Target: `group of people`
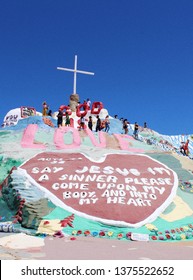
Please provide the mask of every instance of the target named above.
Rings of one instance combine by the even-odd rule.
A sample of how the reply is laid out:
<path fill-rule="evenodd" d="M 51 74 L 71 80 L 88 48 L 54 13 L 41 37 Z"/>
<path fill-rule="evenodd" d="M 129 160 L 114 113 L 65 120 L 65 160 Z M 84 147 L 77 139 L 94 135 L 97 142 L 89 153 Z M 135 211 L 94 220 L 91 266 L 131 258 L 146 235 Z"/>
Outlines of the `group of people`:
<path fill-rule="evenodd" d="M 124 134 L 128 134 L 130 125 L 130 122 L 126 119 L 120 118 L 120 121 L 122 121 L 122 129 L 124 130 Z M 135 121 L 134 126 L 133 135 L 135 139 L 138 139 L 139 127 L 138 123 L 136 122 Z M 147 122 L 144 122 L 144 127 L 146 130 L 147 126 Z M 114 118 L 117 119 L 118 119 L 118 115 L 114 115 Z"/>
<path fill-rule="evenodd" d="M 110 122 L 108 114 L 103 121 L 100 118 L 98 114 L 96 117 L 96 120 L 97 118 L 95 130 L 96 132 L 100 131 L 104 129 L 105 132 L 108 133 L 110 129 Z M 182 144 L 180 147 L 180 152 L 184 155 L 188 156 L 189 152 L 189 148 L 188 147 L 189 143 L 189 139 L 188 138 L 186 142 L 182 142 Z M 129 130 L 130 122 L 126 119 L 121 118 L 122 124 L 122 129 L 124 130 L 124 134 L 128 134 Z M 53 111 L 49 110 L 49 107 L 46 102 L 43 102 L 43 106 L 42 115 L 45 116 L 52 116 L 52 112 Z M 60 108 L 57 115 L 57 126 L 60 127 L 63 125 L 63 120 L 64 114 L 63 112 Z M 133 135 L 135 139 L 138 139 L 139 127 L 139 126 L 137 122 L 135 122 L 134 125 Z M 85 125 L 86 119 L 82 116 L 79 121 L 80 127 L 79 125 L 79 130 L 83 130 L 85 129 Z M 69 112 L 65 112 L 65 126 L 70 126 L 70 117 L 68 113 Z M 88 123 L 88 127 L 92 132 L 93 130 L 93 121 L 92 116 L 89 116 Z M 87 104 L 90 108 L 91 103 L 89 99 L 86 100 Z M 148 123 L 144 122 L 144 128 L 147 128 L 147 124 Z M 114 117 L 116 120 L 118 117 L 116 114 Z"/>
<path fill-rule="evenodd" d="M 108 133 L 110 129 L 110 123 L 109 116 L 107 115 L 104 120 L 105 121 L 101 121 L 100 117 L 97 115 L 96 129 L 96 133 L 98 131 L 100 131 L 104 129 L 104 131 Z"/>
<path fill-rule="evenodd" d="M 186 142 L 181 142 L 182 145 L 180 147 L 180 151 L 183 155 L 188 156 L 189 154 L 189 146 L 188 148 L 189 143 L 189 139 L 188 138 Z M 121 120 L 123 125 L 122 128 L 124 130 L 124 134 L 128 134 L 129 130 L 130 122 L 129 123 L 127 119 L 120 118 L 122 119 L 119 120 Z M 136 122 L 135 121 L 134 126 L 133 135 L 135 139 L 138 139 L 139 127 L 138 123 Z M 149 128 L 147 126 L 147 122 L 144 122 L 144 129 L 145 129 Z M 118 119 L 118 115 L 115 115 L 114 118 L 117 119 Z"/>
<path fill-rule="evenodd" d="M 86 104 L 88 108 L 89 111 L 91 108 L 91 101 L 88 97 L 87 99 L 83 101 L 84 106 Z M 77 106 L 81 104 L 81 103 L 79 100 L 78 103 L 76 107 L 79 107 Z"/>
<path fill-rule="evenodd" d="M 107 116 L 106 116 L 104 121 L 100 121 L 102 120 L 100 118 L 98 114 L 96 118 L 97 119 L 96 124 L 95 131 L 97 132 L 103 130 L 101 129 L 105 129 L 105 132 L 109 133 L 108 132 L 110 128 L 110 122 L 108 114 Z M 93 130 L 93 121 L 92 116 L 89 116 L 88 123 L 88 127 L 92 132 Z M 80 130 L 85 128 L 85 118 L 83 117 L 81 117 L 80 122 Z"/>
<path fill-rule="evenodd" d="M 52 116 L 52 110 L 49 109 L 49 106 L 45 100 L 42 104 L 42 115 L 45 116 Z M 91 102 L 89 98 L 86 99 L 88 100 L 84 100 L 84 104 L 85 102 L 90 110 L 91 107 Z"/>
<path fill-rule="evenodd" d="M 110 128 L 110 122 L 108 114 L 107 116 L 106 116 L 104 121 L 101 121 L 101 120 L 98 114 L 96 118 L 97 119 L 96 124 L 95 131 L 97 132 L 102 130 L 103 128 L 104 130 L 104 131 L 108 133 Z M 63 115 L 64 117 L 63 111 L 59 109 L 57 116 L 57 126 L 60 127 L 63 125 Z M 82 116 L 80 117 L 79 126 L 79 130 L 84 130 L 85 128 L 85 124 L 86 120 L 84 116 Z M 70 118 L 68 113 L 66 111 L 65 113 L 65 126 L 70 126 Z M 89 116 L 88 123 L 88 127 L 92 132 L 93 130 L 93 121 L 92 116 Z"/>
<path fill-rule="evenodd" d="M 62 127 L 63 123 L 63 117 L 64 115 L 62 110 L 60 109 L 59 109 L 57 117 L 57 125 L 58 127 Z M 70 126 L 70 118 L 68 113 L 66 111 L 65 116 L 65 126 Z"/>
<path fill-rule="evenodd" d="M 97 132 L 103 130 L 108 133 L 110 129 L 110 122 L 108 114 L 102 122 L 98 114 L 96 118 L 97 118 L 95 130 Z M 44 101 L 42 105 L 43 106 L 42 111 L 42 115 L 45 116 L 52 116 L 52 112 L 53 111 L 49 110 L 49 105 Z M 57 116 L 57 126 L 60 127 L 63 125 L 63 118 L 64 114 L 62 110 L 59 109 Z M 124 130 L 124 134 L 128 134 L 130 124 L 127 119 L 125 119 L 121 118 L 120 120 L 122 121 L 123 125 L 122 129 Z M 134 126 L 134 130 L 133 135 L 137 140 L 138 138 L 138 134 L 139 126 L 137 122 L 135 122 Z M 86 123 L 85 117 L 81 117 L 79 122 L 80 126 L 79 128 L 80 130 L 85 128 L 85 121 Z M 68 112 L 65 112 L 65 126 L 70 126 L 70 118 Z M 88 127 L 92 132 L 93 128 L 93 123 L 92 116 L 89 116 L 88 123 Z M 91 102 L 89 98 L 86 99 L 88 100 L 84 100 L 84 104 L 85 102 L 90 110 L 91 107 Z M 144 126 L 144 128 L 147 128 L 147 124 L 145 121 Z M 119 115 L 115 115 L 114 118 L 117 119 Z"/>
<path fill-rule="evenodd" d="M 128 134 L 130 122 L 129 123 L 127 119 L 124 119 L 122 123 L 123 123 L 123 125 L 122 129 L 124 130 L 124 134 Z M 133 135 L 135 139 L 138 139 L 138 134 L 139 126 L 137 122 L 135 122 L 134 126 L 134 130 Z"/>
<path fill-rule="evenodd" d="M 110 124 L 109 115 L 107 115 L 103 121 L 100 118 L 98 114 L 96 117 L 96 120 L 97 118 L 95 130 L 96 132 L 100 131 L 104 129 L 105 132 L 108 133 L 110 129 Z M 63 115 L 64 117 L 63 111 L 59 109 L 59 111 L 57 117 L 58 118 L 57 125 L 59 127 L 61 127 L 63 123 Z M 124 134 L 128 134 L 130 124 L 127 119 L 125 119 L 122 121 L 123 125 Z M 79 126 L 79 130 L 84 130 L 85 128 L 85 124 L 86 120 L 84 116 L 82 116 L 80 117 Z M 139 126 L 137 122 L 135 122 L 134 127 L 134 129 L 133 136 L 136 138 L 134 139 L 138 139 L 138 134 Z M 93 121 L 92 116 L 89 116 L 88 123 L 88 127 L 92 132 L 93 130 Z M 70 126 L 70 118 L 68 113 L 66 111 L 65 116 L 65 126 Z M 147 127 L 146 123 L 144 123 L 144 127 Z"/>

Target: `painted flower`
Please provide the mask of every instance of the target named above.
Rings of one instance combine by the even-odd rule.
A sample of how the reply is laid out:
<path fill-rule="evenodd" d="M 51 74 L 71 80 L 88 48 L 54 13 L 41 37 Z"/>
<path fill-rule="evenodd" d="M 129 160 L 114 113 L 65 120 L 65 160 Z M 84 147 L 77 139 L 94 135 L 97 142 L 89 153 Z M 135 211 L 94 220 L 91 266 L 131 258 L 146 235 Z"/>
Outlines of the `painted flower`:
<path fill-rule="evenodd" d="M 123 238 L 123 234 L 121 233 L 120 232 L 117 236 L 118 240 L 119 239 Z"/>
<path fill-rule="evenodd" d="M 127 232 L 129 233 L 126 233 L 126 237 L 127 239 L 131 239 L 131 232 Z"/>
<path fill-rule="evenodd" d="M 63 238 L 64 237 L 64 233 L 63 235 L 62 231 L 58 231 L 56 232 L 55 232 L 53 236 L 56 237 Z"/>
<path fill-rule="evenodd" d="M 76 229 L 75 231 L 74 229 L 72 232 L 72 235 L 76 235 L 77 233 Z"/>
<path fill-rule="evenodd" d="M 169 239 L 171 238 L 170 234 L 166 234 L 166 238 Z"/>
<path fill-rule="evenodd" d="M 185 234 L 181 234 L 180 236 L 182 240 L 186 239 L 186 235 Z"/>
<path fill-rule="evenodd" d="M 84 231 L 84 235 L 87 236 L 91 235 L 90 234 L 90 232 L 91 231 L 88 230 Z"/>
<path fill-rule="evenodd" d="M 104 235 L 105 237 L 105 232 L 103 231 L 102 230 L 99 234 L 99 236 L 103 237 Z"/>
<path fill-rule="evenodd" d="M 98 236 L 98 232 L 94 231 L 93 233 L 92 231 L 92 236 L 94 237 Z"/>
<path fill-rule="evenodd" d="M 159 236 L 159 240 L 164 240 L 164 236 Z"/>
<path fill-rule="evenodd" d="M 157 238 L 154 234 L 152 237 L 151 235 L 152 240 L 157 240 Z"/>
<path fill-rule="evenodd" d="M 75 237 L 71 237 L 70 240 L 73 241 L 77 239 Z"/>
<path fill-rule="evenodd" d="M 106 234 L 110 237 L 113 236 L 113 232 L 111 231 L 110 231 Z"/>
<path fill-rule="evenodd" d="M 82 233 L 81 229 L 80 231 L 79 229 L 77 232 L 77 235 L 81 235 Z"/>

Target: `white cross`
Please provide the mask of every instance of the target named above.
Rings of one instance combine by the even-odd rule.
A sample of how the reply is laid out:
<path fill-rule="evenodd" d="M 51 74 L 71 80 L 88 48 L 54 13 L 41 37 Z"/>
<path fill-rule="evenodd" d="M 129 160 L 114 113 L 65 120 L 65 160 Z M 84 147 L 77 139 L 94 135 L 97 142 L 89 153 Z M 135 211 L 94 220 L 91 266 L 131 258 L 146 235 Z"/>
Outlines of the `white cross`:
<path fill-rule="evenodd" d="M 94 73 L 90 72 L 83 71 L 79 70 L 77 70 L 77 55 L 75 55 L 74 69 L 64 68 L 61 67 L 57 67 L 58 70 L 62 70 L 67 71 L 74 72 L 74 83 L 73 90 L 73 94 L 76 94 L 76 79 L 77 73 L 87 74 L 90 75 L 94 75 Z"/>

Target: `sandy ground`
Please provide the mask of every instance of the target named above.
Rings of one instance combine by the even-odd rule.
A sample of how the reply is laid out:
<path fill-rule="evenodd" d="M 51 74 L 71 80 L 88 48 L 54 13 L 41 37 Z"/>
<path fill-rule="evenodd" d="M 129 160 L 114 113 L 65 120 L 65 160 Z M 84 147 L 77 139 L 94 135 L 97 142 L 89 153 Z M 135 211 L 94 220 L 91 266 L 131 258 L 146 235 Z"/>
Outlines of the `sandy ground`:
<path fill-rule="evenodd" d="M 38 239 L 32 242 L 31 241 L 31 236 L 26 236 L 23 240 L 23 245 L 22 245 L 22 240 L 16 244 L 16 239 L 14 239 L 15 235 L 0 233 L 0 259 L 3 260 L 193 260 L 193 241 L 169 242 L 156 242 L 148 241 L 150 242 L 131 241 L 111 240 L 99 238 L 87 237 L 79 237 L 72 241 L 69 237 L 57 238 L 49 237 L 43 238 L 35 237 Z M 27 239 L 29 242 L 28 246 L 24 245 Z M 1 242 L 6 240 L 6 242 Z"/>

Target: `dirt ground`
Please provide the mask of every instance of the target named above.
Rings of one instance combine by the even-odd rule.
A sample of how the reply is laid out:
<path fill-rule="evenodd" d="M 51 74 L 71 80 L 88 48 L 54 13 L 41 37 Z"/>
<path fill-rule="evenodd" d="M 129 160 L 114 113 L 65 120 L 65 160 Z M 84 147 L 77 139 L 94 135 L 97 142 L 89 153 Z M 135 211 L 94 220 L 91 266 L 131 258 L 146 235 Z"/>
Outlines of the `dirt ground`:
<path fill-rule="evenodd" d="M 193 260 L 193 241 L 169 242 L 163 242 L 147 241 L 149 242 L 133 241 L 111 240 L 101 238 L 85 237 L 77 237 L 74 241 L 69 237 L 57 238 L 46 236 L 48 237 L 42 238 L 37 237 L 37 243 L 35 238 L 31 243 L 30 236 L 26 236 L 29 240 L 29 245 L 24 247 L 14 243 L 14 236 L 10 234 L 0 233 L 0 259 L 3 260 Z M 6 241 L 2 246 L 2 240 L 5 240 L 6 236 Z M 25 241 L 23 238 L 23 246 Z"/>

